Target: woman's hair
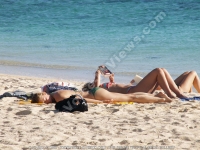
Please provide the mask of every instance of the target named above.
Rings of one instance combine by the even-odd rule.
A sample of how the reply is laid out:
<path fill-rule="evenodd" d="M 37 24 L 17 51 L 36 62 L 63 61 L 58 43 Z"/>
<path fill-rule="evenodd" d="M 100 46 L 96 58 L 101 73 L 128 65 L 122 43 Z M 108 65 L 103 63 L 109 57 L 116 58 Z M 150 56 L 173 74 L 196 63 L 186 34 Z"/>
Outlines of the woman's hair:
<path fill-rule="evenodd" d="M 39 103 L 40 95 L 41 97 L 42 93 L 37 93 L 33 94 L 32 98 L 31 103 Z"/>
<path fill-rule="evenodd" d="M 84 84 L 82 88 L 82 91 L 88 91 L 92 89 L 91 85 L 89 85 L 94 83 L 88 82 Z"/>

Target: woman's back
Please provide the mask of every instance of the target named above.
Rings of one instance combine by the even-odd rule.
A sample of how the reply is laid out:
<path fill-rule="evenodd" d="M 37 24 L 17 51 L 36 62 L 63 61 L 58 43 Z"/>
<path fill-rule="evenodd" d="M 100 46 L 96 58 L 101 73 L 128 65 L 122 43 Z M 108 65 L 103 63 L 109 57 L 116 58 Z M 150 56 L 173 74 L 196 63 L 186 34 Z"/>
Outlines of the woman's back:
<path fill-rule="evenodd" d="M 61 101 L 71 96 L 72 95 L 76 94 L 76 92 L 72 90 L 60 90 L 55 92 L 54 92 L 50 94 L 55 100 L 57 102 Z"/>
<path fill-rule="evenodd" d="M 130 95 L 128 94 L 124 94 L 112 92 L 109 92 L 109 91 L 102 88 L 96 87 L 94 88 L 89 91 L 83 93 L 83 97 L 85 98 L 89 98 L 99 100 L 119 100 L 117 101 L 128 99 L 130 98 Z M 132 94 L 131 97 L 133 96 Z"/>
<path fill-rule="evenodd" d="M 120 93 L 127 94 L 128 89 L 132 86 L 131 85 L 119 84 L 115 83 L 109 84 L 110 83 L 105 83 L 101 85 L 106 85 L 106 84 L 110 86 L 99 86 L 109 91 L 110 92 Z"/>

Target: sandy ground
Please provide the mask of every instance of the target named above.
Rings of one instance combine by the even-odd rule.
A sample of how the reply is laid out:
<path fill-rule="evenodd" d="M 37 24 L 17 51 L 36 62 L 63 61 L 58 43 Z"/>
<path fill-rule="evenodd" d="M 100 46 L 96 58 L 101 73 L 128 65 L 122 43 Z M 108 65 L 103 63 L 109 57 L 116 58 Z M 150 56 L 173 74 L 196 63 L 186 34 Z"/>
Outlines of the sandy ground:
<path fill-rule="evenodd" d="M 1 131 L 0 138 L 0 150 L 53 149 L 118 149 L 122 150 L 129 149 L 177 149 L 175 150 L 186 149 L 195 150 L 200 149 L 200 102 L 197 101 L 183 102 L 179 100 L 175 100 L 171 103 L 165 104 L 137 104 L 137 103 L 125 105 L 119 104 L 89 104 L 89 111 L 84 113 L 78 112 L 71 113 L 59 112 L 55 110 L 54 104 L 45 105 L 31 104 L 19 104 L 18 98 L 10 97 L 6 97 L 0 100 L 0 127 Z M 6 75 L 0 75 L 0 81 L 1 85 L 0 90 L 0 94 L 1 94 L 7 91 L 22 90 L 28 92 L 39 92 L 42 85 L 56 81 L 56 79 L 45 79 L 29 77 Z M 83 83 L 69 80 L 65 82 L 71 82 L 79 88 L 83 85 Z M 199 95 L 196 93 L 189 93 L 190 96 Z"/>

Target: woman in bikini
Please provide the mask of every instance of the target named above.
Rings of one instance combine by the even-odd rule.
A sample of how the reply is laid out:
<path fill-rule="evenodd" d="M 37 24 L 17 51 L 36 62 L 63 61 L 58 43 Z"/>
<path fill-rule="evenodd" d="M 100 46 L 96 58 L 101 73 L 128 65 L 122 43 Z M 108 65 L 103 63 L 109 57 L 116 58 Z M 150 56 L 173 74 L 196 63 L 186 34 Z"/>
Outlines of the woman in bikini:
<path fill-rule="evenodd" d="M 109 91 L 112 92 L 127 94 L 126 93 L 142 92 L 153 93 L 155 89 L 163 89 L 166 94 L 171 98 L 175 98 L 176 96 L 180 98 L 185 98 L 187 97 L 181 93 L 184 92 L 191 92 L 191 89 L 194 84 L 195 89 L 200 93 L 200 81 L 198 76 L 196 72 L 194 71 L 186 72 L 181 75 L 174 81 L 166 69 L 162 68 L 156 68 L 146 75 L 137 85 L 134 86 L 131 84 L 135 81 L 132 80 L 130 84 L 127 85 L 123 84 L 116 84 L 114 81 L 114 74 L 110 75 L 110 82 L 101 84 L 100 81 L 100 72 L 97 76 L 97 86 L 100 87 L 104 88 Z"/>
<path fill-rule="evenodd" d="M 97 86 L 97 77 L 95 77 L 95 81 L 92 83 L 86 83 L 83 87 L 82 91 L 79 92 L 70 90 L 61 90 L 48 94 L 45 92 L 37 93 L 33 95 L 32 99 L 32 103 L 44 103 L 48 104 L 51 103 L 55 103 L 63 100 L 70 97 L 72 95 L 78 94 L 82 96 L 88 103 L 105 103 L 124 102 L 128 102 L 147 103 L 154 103 L 167 102 L 171 102 L 171 99 L 166 95 L 162 93 L 161 92 L 156 95 L 151 94 L 147 93 L 140 92 L 127 94 L 116 93 L 110 92 L 102 88 L 98 87 Z M 98 74 L 98 70 L 97 73 L 95 74 Z"/>

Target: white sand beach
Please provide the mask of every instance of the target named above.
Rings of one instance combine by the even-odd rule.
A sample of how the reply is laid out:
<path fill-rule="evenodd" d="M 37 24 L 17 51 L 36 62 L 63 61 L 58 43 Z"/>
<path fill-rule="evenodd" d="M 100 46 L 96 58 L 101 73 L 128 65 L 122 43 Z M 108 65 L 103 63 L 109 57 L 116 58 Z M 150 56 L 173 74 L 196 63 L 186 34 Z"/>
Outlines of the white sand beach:
<path fill-rule="evenodd" d="M 12 97 L 6 97 L 0 100 L 0 127 L 1 131 L 0 140 L 0 150 L 11 150 L 46 149 L 121 149 L 119 150 L 144 148 L 151 149 L 177 149 L 175 150 L 185 149 L 196 150 L 200 148 L 200 102 L 198 101 L 183 102 L 177 99 L 170 103 L 164 104 L 137 104 L 137 103 L 125 105 L 117 104 L 89 104 L 89 110 L 83 113 L 79 112 L 69 113 L 55 111 L 55 104 L 42 105 L 34 104 L 19 104 L 19 99 Z M 58 81 L 55 79 L 47 79 L 9 75 L 1 74 L 0 79 L 1 86 L 0 95 L 7 91 L 22 90 L 27 92 L 40 91 L 40 87 L 48 83 Z M 65 82 L 71 82 L 79 88 L 85 83 L 70 80 Z M 190 96 L 199 95 L 196 93 L 189 93 Z"/>

